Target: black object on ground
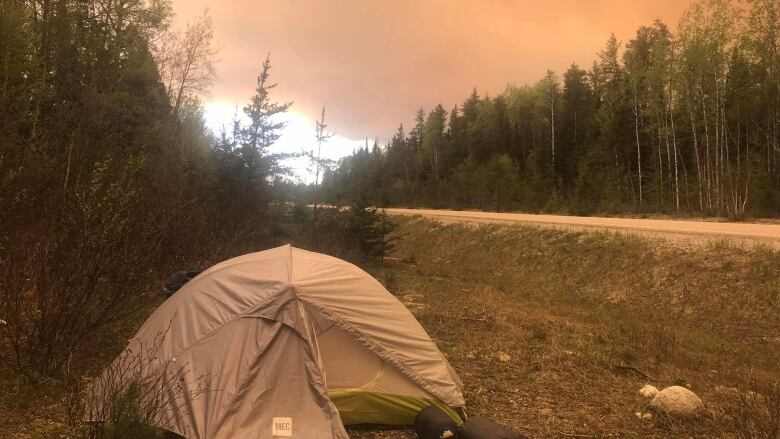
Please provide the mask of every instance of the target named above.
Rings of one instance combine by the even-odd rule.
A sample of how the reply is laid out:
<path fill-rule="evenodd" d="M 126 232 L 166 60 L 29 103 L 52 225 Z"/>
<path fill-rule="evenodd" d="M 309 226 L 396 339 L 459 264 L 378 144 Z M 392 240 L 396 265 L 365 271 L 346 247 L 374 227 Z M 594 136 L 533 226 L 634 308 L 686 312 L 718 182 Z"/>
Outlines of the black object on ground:
<path fill-rule="evenodd" d="M 458 437 L 458 426 L 449 416 L 436 406 L 428 406 L 418 413 L 415 419 L 415 430 L 419 439 L 439 439 L 454 438 Z"/>
<path fill-rule="evenodd" d="M 167 299 L 188 282 L 202 272 L 198 271 L 179 271 L 170 276 L 166 284 L 165 289 L 159 295 L 165 299 Z"/>
<path fill-rule="evenodd" d="M 478 416 L 468 417 L 468 419 L 461 428 L 458 437 L 461 439 L 528 439 L 525 435 L 513 431 L 493 421 L 483 417 Z"/>

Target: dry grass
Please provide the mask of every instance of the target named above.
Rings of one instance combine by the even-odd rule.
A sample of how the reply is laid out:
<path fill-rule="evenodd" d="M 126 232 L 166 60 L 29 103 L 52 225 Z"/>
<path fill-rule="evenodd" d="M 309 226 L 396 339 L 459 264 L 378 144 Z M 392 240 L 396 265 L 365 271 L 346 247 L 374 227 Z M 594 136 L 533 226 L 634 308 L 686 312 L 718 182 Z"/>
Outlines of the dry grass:
<path fill-rule="evenodd" d="M 401 232 L 406 234 L 390 264 L 374 273 L 380 278 L 391 278 L 394 293 L 406 302 L 462 376 L 469 412 L 486 416 L 537 437 L 773 437 L 771 428 L 779 424 L 776 395 L 768 391 L 758 399 L 743 396 L 758 383 L 777 383 L 780 376 L 780 253 L 766 248 L 741 248 L 723 241 L 706 247 L 683 248 L 620 234 L 569 232 L 518 226 L 487 226 L 445 225 L 414 218 L 402 220 Z M 684 422 L 667 419 L 641 421 L 634 413 L 646 410 L 648 402 L 636 393 L 647 382 L 660 387 L 676 384 L 689 385 L 705 402 L 708 412 L 699 419 Z M 409 431 L 355 430 L 353 438 L 414 438 Z M 629 365 L 651 376 L 652 380 L 614 365 Z M 500 350 L 513 358 L 504 364 L 494 357 Z M 723 397 L 729 387 L 737 389 L 736 397 Z"/>
<path fill-rule="evenodd" d="M 370 271 L 408 306 L 440 346 L 464 381 L 469 413 L 483 415 L 539 438 L 584 437 L 697 437 L 776 438 L 780 412 L 780 252 L 766 248 L 736 247 L 724 241 L 704 247 L 688 247 L 619 234 L 574 232 L 518 226 L 445 225 L 416 218 L 401 219 L 400 240 L 392 260 Z M 55 437 L 64 416 L 62 391 L 45 383 L 30 387 L 0 370 L 0 437 Z M 684 422 L 657 418 L 643 422 L 633 414 L 646 409 L 648 402 L 636 393 L 647 382 L 659 387 L 685 383 L 704 400 L 708 412 L 701 418 Z M 416 437 L 409 429 L 357 428 L 349 430 L 354 439 Z M 613 367 L 621 364 L 635 367 L 654 378 L 649 380 L 632 371 Z M 509 362 L 499 362 L 494 355 L 500 351 L 512 356 Z"/>

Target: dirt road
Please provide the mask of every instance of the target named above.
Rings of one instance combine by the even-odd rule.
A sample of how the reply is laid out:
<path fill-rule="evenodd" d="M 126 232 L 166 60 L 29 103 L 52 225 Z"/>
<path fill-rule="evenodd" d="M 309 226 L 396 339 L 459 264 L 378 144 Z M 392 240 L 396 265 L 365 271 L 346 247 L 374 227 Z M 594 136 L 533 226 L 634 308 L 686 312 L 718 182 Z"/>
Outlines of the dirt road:
<path fill-rule="evenodd" d="M 669 238 L 696 241 L 715 239 L 727 239 L 749 243 L 763 243 L 780 249 L 780 225 L 774 224 L 738 223 L 672 220 L 567 216 L 463 211 L 411 209 L 389 208 L 387 213 L 397 215 L 419 215 L 444 222 L 499 223 L 515 223 L 571 229 L 615 230 L 643 235 L 661 235 Z"/>

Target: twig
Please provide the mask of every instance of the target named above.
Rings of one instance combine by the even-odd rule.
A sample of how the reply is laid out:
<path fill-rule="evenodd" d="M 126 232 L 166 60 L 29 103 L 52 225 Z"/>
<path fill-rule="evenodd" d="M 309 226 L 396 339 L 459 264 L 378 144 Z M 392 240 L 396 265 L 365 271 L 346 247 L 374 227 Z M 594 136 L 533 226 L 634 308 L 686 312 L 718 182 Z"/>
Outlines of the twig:
<path fill-rule="evenodd" d="M 627 370 L 635 372 L 639 374 L 645 378 L 655 381 L 655 378 L 646 373 L 639 369 L 633 366 L 621 365 L 613 364 L 612 367 L 616 369 Z"/>

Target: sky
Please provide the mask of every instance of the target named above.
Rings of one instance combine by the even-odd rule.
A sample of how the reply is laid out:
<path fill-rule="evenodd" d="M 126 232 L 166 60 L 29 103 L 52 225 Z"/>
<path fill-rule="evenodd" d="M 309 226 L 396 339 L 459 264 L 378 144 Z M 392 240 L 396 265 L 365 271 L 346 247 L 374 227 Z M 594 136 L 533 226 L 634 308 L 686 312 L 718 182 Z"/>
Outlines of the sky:
<path fill-rule="evenodd" d="M 549 68 L 561 74 L 573 62 L 588 70 L 612 32 L 625 45 L 640 25 L 649 25 L 659 17 L 673 29 L 691 0 L 183 0 L 173 0 L 178 26 L 183 27 L 208 9 L 213 20 L 217 44 L 221 48 L 217 68 L 218 80 L 205 102 L 208 125 L 218 130 L 252 95 L 262 60 L 271 53 L 271 80 L 278 83 L 271 96 L 280 102 L 293 101 L 288 126 L 275 149 L 292 152 L 314 148 L 314 121 L 325 106 L 328 131 L 335 134 L 323 148 L 323 155 L 334 159 L 345 155 L 369 139 L 387 140 L 402 122 L 409 128 L 419 107 L 427 111 L 440 102 L 448 110 L 461 103 L 475 86 L 481 95 L 496 95 L 510 84 L 521 85 L 538 81 Z M 301 161 L 294 165 L 303 180 L 310 181 Z"/>

